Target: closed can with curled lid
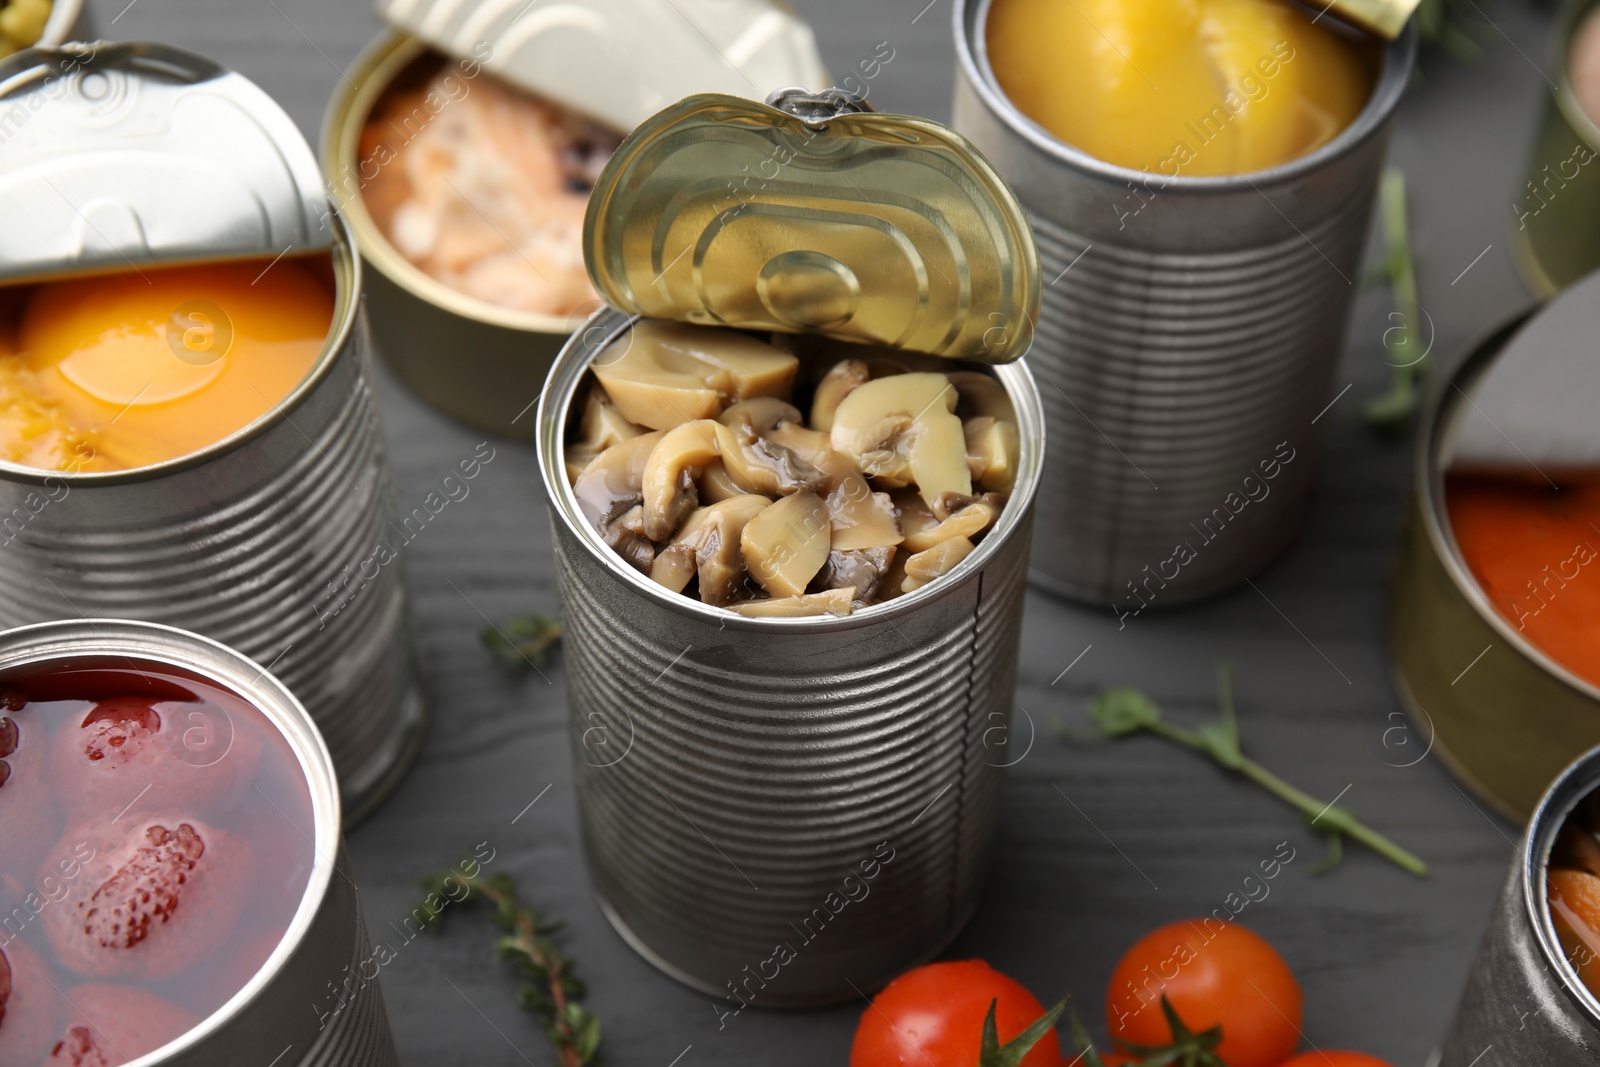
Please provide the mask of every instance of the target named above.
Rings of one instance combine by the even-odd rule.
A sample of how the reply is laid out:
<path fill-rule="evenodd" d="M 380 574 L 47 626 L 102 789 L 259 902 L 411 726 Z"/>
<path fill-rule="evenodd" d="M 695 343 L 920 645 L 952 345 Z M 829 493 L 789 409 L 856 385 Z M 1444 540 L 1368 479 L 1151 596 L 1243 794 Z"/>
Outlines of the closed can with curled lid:
<path fill-rule="evenodd" d="M 849 94 L 782 90 L 763 104 L 722 95 L 694 95 L 654 116 L 623 142 L 598 181 L 585 222 L 585 262 L 607 309 L 575 334 L 554 365 L 538 411 L 539 458 L 551 509 L 563 603 L 571 734 L 586 858 L 606 915 L 628 943 L 668 974 L 712 995 L 723 1020 L 747 1007 L 801 1007 L 851 999 L 944 948 L 975 910 L 995 850 L 1035 491 L 1044 425 L 1032 377 L 1022 365 L 1040 292 L 1033 240 L 1010 191 L 966 140 L 932 121 L 876 114 Z"/>

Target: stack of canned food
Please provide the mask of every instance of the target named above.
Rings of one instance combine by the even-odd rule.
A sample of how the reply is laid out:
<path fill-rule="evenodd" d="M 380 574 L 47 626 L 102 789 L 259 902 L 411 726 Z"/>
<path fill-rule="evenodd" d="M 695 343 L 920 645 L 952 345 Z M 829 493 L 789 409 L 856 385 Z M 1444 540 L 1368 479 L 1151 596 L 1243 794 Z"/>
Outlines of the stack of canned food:
<path fill-rule="evenodd" d="M 958 2 L 955 127 L 874 111 L 861 85 L 831 87 L 806 25 L 767 0 L 686 0 L 647 18 L 621 0 L 558 4 L 384 2 L 391 28 L 357 60 L 330 106 L 319 163 L 281 108 L 241 75 L 162 44 L 65 44 L 81 8 L 58 0 L 1 1 L 0 110 L 0 528 L 0 885 L 26 895 L 0 931 L 0 1064 L 232 1063 L 244 1047 L 277 1064 L 396 1063 L 354 885 L 343 872 L 342 829 L 377 806 L 420 752 L 429 718 L 402 575 L 388 546 L 392 493 L 372 388 L 368 330 L 400 379 L 448 415 L 537 442 L 567 617 L 565 664 L 582 835 L 596 895 L 621 936 L 670 975 L 721 997 L 799 937 L 761 983 L 763 1006 L 847 1000 L 939 952 L 973 914 L 998 845 L 1000 777 L 981 740 L 1011 709 L 1026 582 L 1127 615 L 1230 589 L 1288 547 L 1307 511 L 1317 439 L 1392 116 L 1416 52 L 1404 5 L 1336 2 L 1332 19 L 1281 0 L 1207 0 L 1204 19 L 1176 20 L 1158 0 L 1128 0 L 1105 28 L 1045 0 Z M 1422 435 L 1416 501 L 1392 602 L 1400 688 L 1458 774 L 1507 813 L 1534 818 L 1442 1063 L 1575 1062 L 1600 1048 L 1600 754 L 1561 769 L 1600 739 L 1600 601 L 1577 579 L 1600 552 L 1591 346 L 1600 275 L 1530 209 L 1523 254 L 1535 283 L 1566 293 L 1490 339 L 1459 370 Z M 1597 150 L 1594 33 L 1577 9 L 1562 25 L 1577 40 L 1551 115 Z M 1508 1037 L 1507 982 L 1551 1011 Z M 628 740 L 628 760 L 595 760 L 580 738 L 594 728 Z M 1456 692 L 1452 676 L 1483 641 L 1483 683 Z M 312 1014 L 302 1000 L 331 985 L 343 994 Z"/>

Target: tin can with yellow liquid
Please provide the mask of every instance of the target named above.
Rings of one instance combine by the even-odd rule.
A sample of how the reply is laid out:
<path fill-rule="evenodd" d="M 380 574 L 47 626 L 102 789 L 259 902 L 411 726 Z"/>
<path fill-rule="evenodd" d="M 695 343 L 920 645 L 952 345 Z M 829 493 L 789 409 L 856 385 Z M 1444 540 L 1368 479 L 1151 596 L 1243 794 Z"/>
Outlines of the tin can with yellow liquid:
<path fill-rule="evenodd" d="M 102 43 L 25 51 L 0 62 L 0 115 L 19 109 L 28 117 L 0 146 L 0 298 L 19 298 L 40 281 L 197 263 L 299 257 L 332 295 L 332 323 L 308 374 L 268 413 L 219 441 L 180 457 L 123 471 L 42 470 L 0 462 L 0 624 L 17 625 L 63 618 L 113 616 L 179 625 L 232 646 L 272 668 L 307 706 L 327 740 L 352 822 L 369 813 L 396 784 L 420 750 L 427 717 L 400 561 L 381 552 L 398 538 L 391 522 L 396 497 L 380 436 L 362 309 L 362 271 L 348 227 L 324 197 L 314 156 L 288 116 L 254 84 L 202 57 L 163 45 Z M 209 349 L 226 333 L 225 310 L 177 307 L 167 336 L 175 357 L 199 365 L 226 355 Z"/>

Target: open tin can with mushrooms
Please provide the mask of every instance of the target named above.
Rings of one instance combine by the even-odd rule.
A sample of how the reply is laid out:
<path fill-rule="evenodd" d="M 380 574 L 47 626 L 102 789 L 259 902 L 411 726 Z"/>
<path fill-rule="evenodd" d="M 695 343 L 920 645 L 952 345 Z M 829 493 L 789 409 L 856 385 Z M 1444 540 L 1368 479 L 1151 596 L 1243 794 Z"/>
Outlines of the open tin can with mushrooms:
<path fill-rule="evenodd" d="M 508 5 L 479 0 L 380 0 L 378 14 L 392 26 L 360 55 L 330 101 L 320 149 L 331 193 L 348 217 L 370 271 L 368 293 L 374 337 L 384 360 L 417 396 L 454 418 L 497 433 L 532 440 L 532 411 L 554 357 L 576 325 L 601 305 L 584 271 L 580 229 L 593 181 L 623 135 L 663 105 L 694 92 L 827 84 L 810 29 L 791 12 L 767 0 L 538 0 Z"/>
<path fill-rule="evenodd" d="M 0 414 L 0 625 L 114 615 L 178 625 L 224 642 L 274 669 L 310 709 L 329 745 L 351 819 L 362 817 L 394 786 L 420 748 L 426 718 L 394 528 L 394 496 L 370 382 L 360 266 L 348 229 L 324 198 L 314 155 L 287 115 L 252 82 L 197 55 L 157 44 L 102 44 L 26 51 L 0 62 L 0 113 L 19 106 L 28 117 L 0 149 Z"/>
<path fill-rule="evenodd" d="M 110 618 L 37 624 L 0 633 L 0 1063 L 185 1067 L 271 1062 L 283 1067 L 394 1067 L 398 1061 L 378 983 L 374 952 L 344 855 L 339 790 L 327 749 L 304 707 L 265 667 L 220 644 L 172 627 Z"/>
<path fill-rule="evenodd" d="M 783 90 L 764 104 L 721 95 L 695 95 L 651 118 L 624 142 L 602 175 L 584 223 L 590 276 L 611 306 L 578 331 L 555 363 L 539 411 L 539 461 L 551 504 L 566 625 L 568 696 L 583 842 L 602 908 L 624 938 L 666 973 L 720 998 L 719 1014 L 756 1006 L 808 1006 L 853 998 L 944 947 L 974 912 L 996 849 L 1002 756 L 984 746 L 1011 714 L 1033 501 L 1044 439 L 1035 383 L 1022 365 L 1039 296 L 1036 252 L 1023 216 L 1005 184 L 965 139 L 932 121 L 874 113 L 850 94 Z"/>
<path fill-rule="evenodd" d="M 1599 748 L 1581 757 L 1561 774 L 1538 803 L 1473 966 L 1452 1024 L 1429 1067 L 1512 1067 L 1592 1063 L 1600 1056 L 1600 752 Z"/>
<path fill-rule="evenodd" d="M 1429 411 L 1418 439 L 1414 490 L 1391 592 L 1389 638 L 1400 693 L 1421 735 L 1464 783 L 1508 818 L 1521 822 L 1532 812 L 1551 780 L 1578 755 L 1600 743 L 1600 451 L 1591 400 L 1600 390 L 1593 340 L 1600 325 L 1600 274 L 1592 274 L 1532 315 L 1501 327 L 1477 345 L 1446 382 Z"/>

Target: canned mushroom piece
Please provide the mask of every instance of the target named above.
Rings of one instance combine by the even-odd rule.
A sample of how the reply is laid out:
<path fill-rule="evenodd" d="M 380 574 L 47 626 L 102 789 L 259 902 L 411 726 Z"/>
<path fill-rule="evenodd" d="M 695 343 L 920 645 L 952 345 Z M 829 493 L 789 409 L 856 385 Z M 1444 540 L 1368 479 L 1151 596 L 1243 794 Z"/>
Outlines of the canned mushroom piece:
<path fill-rule="evenodd" d="M 392 788 L 420 747 L 425 719 L 400 566 L 368 568 L 387 534 L 393 492 L 369 382 L 359 267 L 347 228 L 322 197 L 315 159 L 287 116 L 252 83 L 197 56 L 158 44 L 101 44 L 24 52 L 0 63 L 0 109 L 22 106 L 29 117 L 0 148 L 0 384 L 0 623 L 17 624 L 90 613 L 186 625 L 271 664 L 311 709 L 328 740 L 353 818 L 365 814 Z M 109 106 L 121 117 L 110 133 L 101 114 Z"/>
<path fill-rule="evenodd" d="M 365 50 L 331 100 L 322 136 L 322 157 L 332 195 L 343 205 L 369 267 L 373 328 L 380 352 L 410 389 L 450 416 L 512 437 L 533 438 L 532 420 L 524 418 L 567 334 L 599 304 L 584 272 L 580 232 L 590 187 L 620 136 L 667 101 L 697 91 L 826 82 L 810 31 L 791 13 L 765 0 L 683 0 L 671 5 L 640 5 L 630 0 L 587 0 L 582 5 L 387 0 L 378 12 L 392 27 Z"/>
<path fill-rule="evenodd" d="M 1014 682 L 1031 509 L 1044 436 L 1037 392 L 1021 364 L 1039 288 L 1032 238 L 1006 186 L 960 136 L 929 121 L 874 114 L 846 94 L 787 91 L 764 105 L 716 95 L 690 97 L 640 126 L 607 165 L 585 221 L 586 258 L 597 287 L 614 306 L 578 332 L 555 363 L 539 411 L 539 447 L 569 628 L 566 649 L 576 777 L 587 860 L 606 914 L 628 942 L 672 976 L 723 998 L 719 1014 L 757 1005 L 802 1006 L 852 998 L 943 947 L 975 909 L 996 844 L 1000 766 L 981 738 L 1008 719 Z M 771 159 L 770 178 L 731 187 L 723 176 Z M 986 477 L 1004 499 L 982 496 Z"/>
<path fill-rule="evenodd" d="M 202 1065 L 255 1057 L 320 1067 L 384 1067 L 398 1062 L 376 982 L 352 991 L 339 1011 L 306 1011 L 371 952 L 355 890 L 344 870 L 338 789 L 326 749 L 301 704 L 263 668 L 224 646 L 170 627 L 114 620 L 77 620 L 0 632 L 0 892 L 15 895 L 0 910 L 0 1061 L 8 1064 Z"/>

